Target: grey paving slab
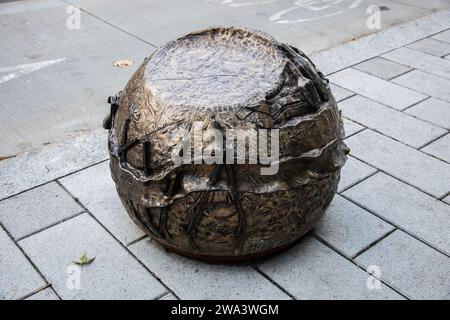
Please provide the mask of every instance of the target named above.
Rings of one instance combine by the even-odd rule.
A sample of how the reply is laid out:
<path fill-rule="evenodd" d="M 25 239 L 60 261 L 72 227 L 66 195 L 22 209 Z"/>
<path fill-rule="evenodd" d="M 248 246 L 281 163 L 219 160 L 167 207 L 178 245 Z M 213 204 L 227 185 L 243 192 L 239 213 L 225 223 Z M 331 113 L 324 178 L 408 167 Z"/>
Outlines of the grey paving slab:
<path fill-rule="evenodd" d="M 420 51 L 424 53 L 439 57 L 442 57 L 446 55 L 450 54 L 450 43 L 448 43 L 437 40 L 430 38 L 426 38 L 419 41 L 413 43 L 407 46 L 409 48 Z"/>
<path fill-rule="evenodd" d="M 398 230 L 356 258 L 356 262 L 365 268 L 371 265 L 379 266 L 381 273 L 381 279 L 388 284 L 411 299 L 442 299 L 446 300 L 450 299 L 450 259 L 419 241 Z"/>
<path fill-rule="evenodd" d="M 337 102 L 338 102 L 353 95 L 354 95 L 354 93 L 350 91 L 336 85 L 332 83 L 330 83 L 330 88 Z"/>
<path fill-rule="evenodd" d="M 22 154 L 16 157 L 0 161 L 0 199 L 16 194 L 81 169 L 104 160 L 109 157 L 106 144 L 107 134 L 102 128 L 91 132 L 68 139 L 60 143 L 53 144 L 41 149 Z"/>
<path fill-rule="evenodd" d="M 56 294 L 51 287 L 46 288 L 34 294 L 27 298 L 25 299 L 28 300 L 60 300 L 58 296 Z"/>
<path fill-rule="evenodd" d="M 83 208 L 76 203 L 61 187 L 54 182 L 44 185 L 0 202 L 0 221 L 7 229 L 16 240 L 22 238 L 82 212 Z"/>
<path fill-rule="evenodd" d="M 322 51 L 312 56 L 314 62 L 324 74 L 329 74 L 346 68 L 371 58 L 375 57 L 392 50 L 430 36 L 434 34 L 450 27 L 450 11 L 446 9 L 416 20 L 386 29 L 378 32 L 335 47 L 326 51 Z"/>
<path fill-rule="evenodd" d="M 394 227 L 346 199 L 336 194 L 326 213 L 321 219 L 315 228 L 314 233 L 318 236 L 333 248 L 350 259 L 354 257 L 360 252 L 376 241 L 392 231 Z"/>
<path fill-rule="evenodd" d="M 450 136 L 448 133 L 447 135 L 437 140 L 421 149 L 423 151 L 436 157 L 446 161 L 450 163 Z"/>
<path fill-rule="evenodd" d="M 394 82 L 401 85 L 423 93 L 430 96 L 444 100 L 450 103 L 450 80 L 440 77 L 418 70 L 414 70 L 406 74 L 398 77 L 392 80 Z"/>
<path fill-rule="evenodd" d="M 219 265 L 212 265 L 186 258 L 167 251 L 149 239 L 144 239 L 128 247 L 134 254 L 181 299 L 250 299 L 254 300 L 263 299 L 289 299 L 289 297 L 251 267 L 247 266 Z"/>
<path fill-rule="evenodd" d="M 107 161 L 78 172 L 60 180 L 63 186 L 75 197 L 121 242 L 126 245 L 140 237 L 144 236 L 144 232 L 134 223 L 128 215 L 121 202 L 112 179 L 109 167 L 109 161 Z"/>
<path fill-rule="evenodd" d="M 352 155 L 394 176 L 403 181 L 405 181 L 430 194 L 437 197 L 442 197 L 450 190 L 450 186 L 447 181 L 450 181 L 450 165 L 440 160 L 434 158 L 423 153 L 370 130 L 365 130 L 345 140 L 347 144 L 350 147 Z"/>
<path fill-rule="evenodd" d="M 399 110 L 402 110 L 426 98 L 426 96 L 422 94 L 401 86 L 395 84 L 391 82 L 376 77 L 355 69 L 349 68 L 334 74 L 329 77 L 331 81 L 347 89 L 389 106 Z"/>
<path fill-rule="evenodd" d="M 446 133 L 448 131 L 401 112 L 385 106 L 361 96 L 358 95 L 341 102 L 339 106 L 344 116 L 388 136 L 413 147 L 418 148 L 432 141 Z"/>
<path fill-rule="evenodd" d="M 351 156 L 348 156 L 347 161 L 343 168 L 341 170 L 341 178 L 339 183 L 338 192 L 341 192 L 351 186 L 363 180 L 377 171 L 378 170 Z"/>
<path fill-rule="evenodd" d="M 343 118 L 343 123 L 346 137 L 350 136 L 366 128 L 358 124 L 353 121 Z"/>
<path fill-rule="evenodd" d="M 450 218 L 450 212 L 447 205 L 383 173 L 378 173 L 344 192 L 343 194 L 379 216 L 443 252 L 450 255 Z"/>
<path fill-rule="evenodd" d="M 450 79 L 450 61 L 428 54 L 417 51 L 409 48 L 403 47 L 387 53 L 382 56 L 383 57 L 390 60 L 407 65 L 413 68 L 421 70 L 435 75 L 443 78 Z"/>
<path fill-rule="evenodd" d="M 87 214 L 83 214 L 27 238 L 19 242 L 47 279 L 51 282 L 54 289 L 63 300 L 68 299 L 153 299 L 164 294 L 166 290 L 135 258 L 92 218 Z M 96 259 L 89 264 L 81 267 L 72 262 L 78 260 L 83 254 Z M 79 281 L 79 287 L 77 283 L 77 277 Z"/>
<path fill-rule="evenodd" d="M 404 65 L 387 60 L 380 57 L 376 57 L 361 63 L 352 67 L 354 68 L 380 78 L 387 80 L 409 71 L 412 69 Z"/>
<path fill-rule="evenodd" d="M 0 130 L 0 156 L 11 155 L 26 151 L 49 142 L 55 142 L 79 131 L 100 128 L 102 120 L 109 108 L 106 102 L 107 97 L 121 90 L 140 62 L 155 49 L 151 46 L 84 12 L 80 13 L 80 29 L 69 29 L 66 24 L 71 15 L 67 12 L 69 6 L 68 2 L 48 0 L 38 1 L 27 0 L 0 5 L 0 15 L 2 23 L 0 30 L 1 45 L 0 56 L 0 68 L 12 68 L 25 64 L 34 64 L 38 70 L 21 75 L 14 71 L 2 75 L 15 74 L 20 76 L 0 84 L 0 94 L 2 98 L 2 116 Z M 112 62 L 118 59 L 130 59 L 137 62 L 129 68 L 117 68 L 112 66 Z M 49 61 L 54 63 L 45 67 L 40 66 Z"/>
<path fill-rule="evenodd" d="M 0 300 L 6 300 L 19 299 L 46 285 L 44 281 L 16 245 L 9 237 L 4 230 L 0 226 Z"/>
<path fill-rule="evenodd" d="M 379 290 L 368 289 L 367 284 L 368 274 L 334 251 L 314 238 L 306 237 L 302 242 L 285 253 L 270 260 L 260 265 L 260 269 L 266 274 L 298 299 L 401 299 L 402 297 L 383 284 Z"/>
<path fill-rule="evenodd" d="M 434 39 L 442 41 L 449 43 L 450 43 L 450 30 L 446 30 L 446 31 L 441 32 L 431 37 Z"/>
<path fill-rule="evenodd" d="M 430 122 L 440 126 L 447 129 L 450 129 L 450 103 L 440 100 L 434 98 L 430 98 L 404 111 L 416 117 Z"/>

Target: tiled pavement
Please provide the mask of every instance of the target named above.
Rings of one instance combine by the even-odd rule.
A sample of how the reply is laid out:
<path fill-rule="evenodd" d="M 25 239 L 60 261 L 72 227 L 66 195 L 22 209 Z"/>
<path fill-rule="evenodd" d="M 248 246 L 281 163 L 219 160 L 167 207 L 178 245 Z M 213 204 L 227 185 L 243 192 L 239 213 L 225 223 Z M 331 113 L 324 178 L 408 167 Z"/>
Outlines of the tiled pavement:
<path fill-rule="evenodd" d="M 198 299 L 211 298 L 246 299 L 450 299 L 450 81 L 450 63 L 446 58 L 450 53 L 450 30 L 443 29 L 367 60 L 352 66 L 346 65 L 328 76 L 342 112 L 351 154 L 343 171 L 339 189 L 326 215 L 314 230 L 298 245 L 276 257 L 259 263 L 242 266 L 209 265 L 169 253 L 151 241 L 131 222 L 121 205 L 110 177 L 106 153 L 89 154 L 89 149 L 103 148 L 104 134 L 97 132 L 92 136 L 67 145 L 57 145 L 42 152 L 0 162 L 0 223 L 0 299 L 85 299 L 89 298 Z M 74 262 L 84 253 L 96 259 L 89 265 L 76 269 Z M 71 281 L 78 271 L 80 276 L 79 289 Z M 44 171 L 38 164 L 54 159 Z M 380 286 L 370 286 L 377 279 L 381 280 Z M 15 175 L 23 168 L 21 176 Z"/>

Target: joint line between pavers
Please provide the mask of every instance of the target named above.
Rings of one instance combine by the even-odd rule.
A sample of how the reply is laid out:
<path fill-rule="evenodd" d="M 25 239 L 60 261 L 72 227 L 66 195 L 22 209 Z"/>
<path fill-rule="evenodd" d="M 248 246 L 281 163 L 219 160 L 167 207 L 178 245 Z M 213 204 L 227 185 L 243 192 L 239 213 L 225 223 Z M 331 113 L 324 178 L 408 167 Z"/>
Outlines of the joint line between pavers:
<path fill-rule="evenodd" d="M 447 132 L 437 137 L 430 141 L 419 147 L 418 146 L 418 151 L 421 151 L 426 154 L 430 156 L 445 162 L 448 163 L 450 163 L 449 162 L 443 159 L 441 159 L 431 154 L 426 153 L 425 151 L 421 150 L 422 149 L 433 143 L 449 134 L 448 130 Z"/>
<path fill-rule="evenodd" d="M 81 211 L 74 214 L 63 219 L 49 225 L 43 228 L 36 230 L 29 234 L 16 239 L 17 243 L 18 242 L 30 237 L 55 226 L 72 219 L 77 217 L 85 213 L 83 207 Z"/>
<path fill-rule="evenodd" d="M 283 287 L 281 285 L 271 278 L 258 267 L 257 265 L 253 264 L 250 266 L 258 273 L 284 293 L 288 296 L 293 300 L 297 300 L 297 298 L 286 289 Z"/>
<path fill-rule="evenodd" d="M 391 230 L 382 236 L 378 239 L 374 241 L 362 249 L 350 258 L 353 260 L 354 260 L 363 253 L 365 252 L 376 245 L 397 230 L 399 230 L 395 225 L 389 224 L 394 227 L 393 230 Z"/>
<path fill-rule="evenodd" d="M 138 238 L 133 240 L 126 244 L 126 247 L 129 247 L 134 244 L 142 240 L 147 238 L 148 236 L 149 235 L 144 235 Z"/>
<path fill-rule="evenodd" d="M 50 183 L 55 182 L 59 179 L 63 178 L 94 166 L 102 163 L 106 161 L 109 161 L 109 158 L 107 158 L 82 168 L 76 170 L 66 174 L 60 176 L 53 179 L 34 186 L 16 193 L 0 199 L 0 202 L 14 197 L 26 192 L 40 187 Z"/>
<path fill-rule="evenodd" d="M 375 172 L 371 173 L 367 176 L 358 180 L 355 182 L 351 184 L 342 190 L 336 193 L 340 195 L 342 193 L 353 187 L 362 182 L 373 176 L 379 172 L 380 172 L 379 170 L 371 166 L 371 168 L 375 169 Z"/>
<path fill-rule="evenodd" d="M 359 265 L 354 261 L 350 259 L 337 250 L 331 245 L 318 236 L 314 234 L 313 233 L 312 237 L 326 246 L 337 253 L 339 255 L 354 265 L 358 268 L 362 270 L 366 273 L 369 274 L 363 267 Z M 398 289 L 395 288 L 388 283 L 386 283 L 383 279 L 379 278 L 378 278 L 374 275 L 370 274 L 372 276 L 379 280 L 382 283 L 386 286 L 391 289 L 398 294 L 408 300 L 410 300 L 410 298 L 408 297 Z"/>
<path fill-rule="evenodd" d="M 435 247 L 431 244 L 426 241 L 427 240 L 422 239 L 395 223 L 378 214 L 374 211 L 368 207 L 365 206 L 357 202 L 348 196 L 344 194 L 340 194 L 342 197 L 368 212 L 372 214 L 385 222 L 390 224 L 397 228 L 399 230 L 407 234 L 413 238 L 434 250 L 442 254 L 448 258 L 450 258 L 450 255 Z"/>
<path fill-rule="evenodd" d="M 168 292 L 172 293 L 176 296 L 173 290 L 168 286 L 152 271 L 129 250 L 122 242 L 118 240 L 119 239 L 91 213 L 89 209 L 80 202 L 78 198 L 77 198 L 73 195 L 63 186 L 59 180 L 56 180 L 56 181 L 60 187 L 64 189 L 73 199 L 76 202 L 84 209 L 86 213 L 88 213 L 90 217 L 94 219 L 101 227 L 119 243 L 119 245 L 123 247 L 133 258 L 137 260 L 140 265 L 146 270 L 157 280 L 168 290 Z"/>
<path fill-rule="evenodd" d="M 357 134 L 366 130 L 368 130 L 368 128 L 364 126 L 363 128 L 345 137 L 343 140 L 347 140 L 346 139 L 351 137 Z M 354 122 L 355 121 L 346 118 L 346 119 Z M 344 128 L 345 130 L 345 127 Z"/>
<path fill-rule="evenodd" d="M 372 59 L 388 53 L 398 49 L 402 47 L 404 47 L 416 42 L 432 37 L 440 33 L 450 30 L 450 28 L 446 28 L 435 33 L 430 34 L 422 38 L 420 38 L 411 42 L 404 44 L 389 50 L 380 53 L 374 56 L 371 56 L 365 59 L 363 59 L 353 64 L 348 65 L 342 68 L 332 72 L 326 73 L 325 76 L 329 76 L 344 70 L 348 68 L 351 68 L 357 65 Z M 341 45 L 344 46 L 351 42 L 347 42 Z M 375 35 L 372 36 L 376 36 L 376 33 Z M 397 26 L 398 27 L 402 25 Z M 387 30 L 389 29 L 384 29 Z"/>
<path fill-rule="evenodd" d="M 446 132 L 421 146 L 415 147 L 405 143 L 393 137 L 389 136 L 388 136 L 381 131 L 378 130 L 370 127 L 368 127 L 352 119 L 348 119 L 360 125 L 365 127 L 365 128 L 373 131 L 389 139 L 393 140 L 406 146 L 425 155 L 435 159 L 437 160 L 448 164 L 448 162 L 431 154 L 424 152 L 424 151 L 420 149 L 423 148 L 449 134 L 449 132 L 447 129 L 443 129 L 447 131 Z M 361 130 L 351 135 L 352 136 L 364 130 Z M 356 157 L 353 153 L 352 156 Z M 346 140 L 349 137 L 345 137 Z M 370 166 L 374 167 L 376 166 L 372 165 Z M 368 164 L 367 162 L 364 163 Z M 432 196 L 435 198 L 437 197 Z M 360 160 L 359 157 L 358 160 Z"/>
<path fill-rule="evenodd" d="M 427 96 L 427 97 L 414 103 L 411 105 L 401 110 L 401 112 L 403 112 L 427 100 L 432 98 L 431 96 Z M 443 128 L 443 127 L 440 126 L 426 120 L 425 120 L 418 118 L 415 116 L 405 112 L 405 114 L 412 116 L 416 118 L 425 122 L 427 122 L 436 126 Z M 445 127 L 444 129 L 446 129 Z"/>
<path fill-rule="evenodd" d="M 353 157 L 367 165 L 368 165 L 377 169 L 381 172 L 405 184 L 429 196 L 435 199 L 439 200 L 439 197 L 437 197 L 431 194 L 424 190 L 423 190 L 416 186 L 408 182 L 404 181 L 398 177 L 395 176 L 380 168 L 375 165 L 371 164 L 368 162 L 351 153 L 351 150 L 350 153 L 352 156 Z M 422 151 L 415 149 L 413 149 L 420 152 Z M 423 152 L 422 153 L 429 155 Z"/>
<path fill-rule="evenodd" d="M 7 236 L 11 239 L 18 249 L 19 249 L 26 259 L 31 265 L 39 275 L 44 281 L 47 286 L 51 284 L 50 283 L 43 274 L 37 267 L 31 259 L 26 253 L 20 245 L 14 239 L 11 234 L 5 226 L 0 222 L 0 228 L 1 228 L 6 232 Z M 22 299 L 22 298 L 23 297 L 19 298 Z"/>

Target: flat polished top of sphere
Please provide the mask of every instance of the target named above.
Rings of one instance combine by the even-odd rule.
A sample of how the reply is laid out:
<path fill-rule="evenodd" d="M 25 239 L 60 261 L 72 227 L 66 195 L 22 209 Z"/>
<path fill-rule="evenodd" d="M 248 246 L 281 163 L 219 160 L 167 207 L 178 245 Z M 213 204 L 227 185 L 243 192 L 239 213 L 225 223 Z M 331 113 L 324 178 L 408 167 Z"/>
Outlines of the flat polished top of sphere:
<path fill-rule="evenodd" d="M 174 107 L 178 105 L 205 108 L 249 106 L 265 99 L 266 95 L 280 87 L 282 83 L 282 75 L 286 60 L 283 53 L 269 36 L 249 30 L 237 28 L 213 28 L 190 34 L 169 43 L 155 52 L 148 63 L 146 69 L 147 87 L 151 93 Z"/>

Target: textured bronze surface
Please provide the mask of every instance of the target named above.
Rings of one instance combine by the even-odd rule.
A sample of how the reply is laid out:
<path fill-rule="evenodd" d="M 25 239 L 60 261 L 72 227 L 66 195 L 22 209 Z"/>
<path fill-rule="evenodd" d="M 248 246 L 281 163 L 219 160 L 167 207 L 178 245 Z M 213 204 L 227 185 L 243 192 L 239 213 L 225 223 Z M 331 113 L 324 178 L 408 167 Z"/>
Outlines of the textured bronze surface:
<path fill-rule="evenodd" d="M 186 255 L 212 261 L 228 261 L 247 260 L 273 253 L 292 244 L 313 227 L 325 211 L 335 194 L 348 149 L 342 140 L 344 135 L 341 117 L 327 81 L 304 54 L 295 48 L 277 42 L 269 36 L 260 32 L 239 28 L 213 28 L 189 34 L 165 45 L 144 61 L 123 90 L 116 97 L 110 97 L 111 112 L 104 122 L 104 127 L 109 130 L 109 144 L 111 172 L 121 199 L 132 219 L 157 241 L 171 250 Z M 279 171 L 274 175 L 260 175 L 262 164 L 174 164 L 170 154 L 180 146 L 195 121 L 203 121 L 204 129 L 215 128 L 222 131 L 234 129 L 279 129 Z"/>

